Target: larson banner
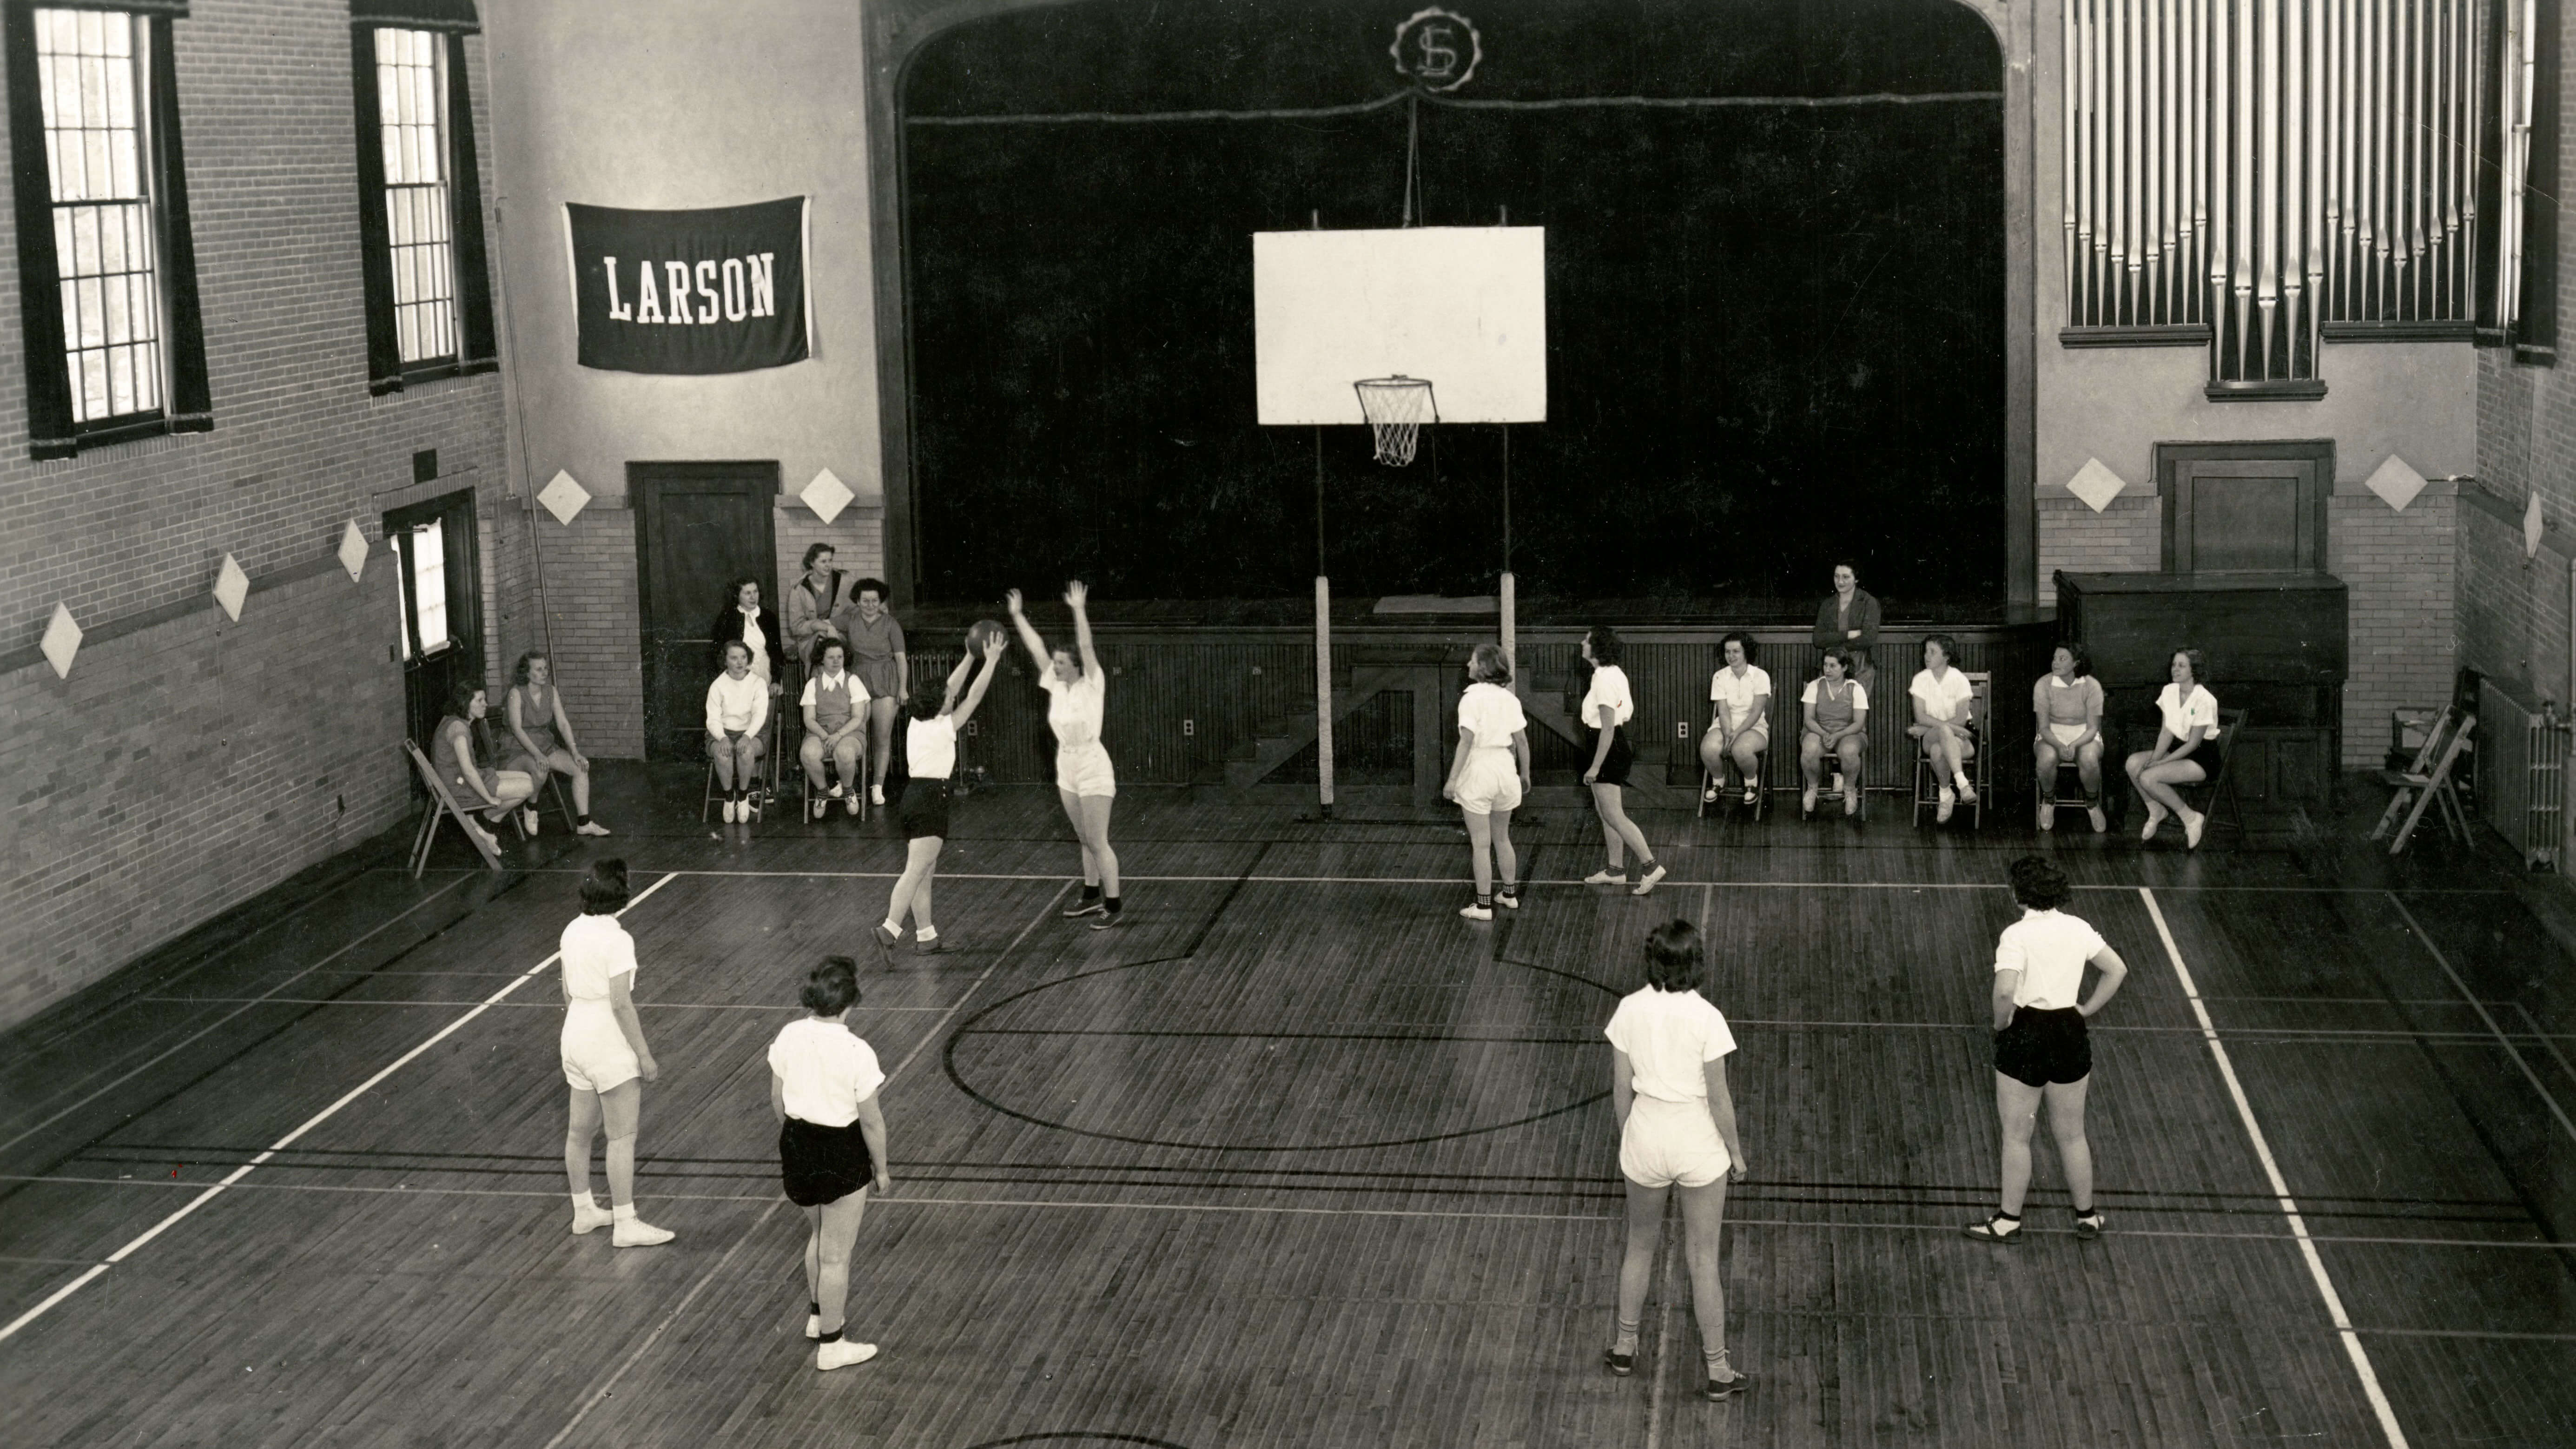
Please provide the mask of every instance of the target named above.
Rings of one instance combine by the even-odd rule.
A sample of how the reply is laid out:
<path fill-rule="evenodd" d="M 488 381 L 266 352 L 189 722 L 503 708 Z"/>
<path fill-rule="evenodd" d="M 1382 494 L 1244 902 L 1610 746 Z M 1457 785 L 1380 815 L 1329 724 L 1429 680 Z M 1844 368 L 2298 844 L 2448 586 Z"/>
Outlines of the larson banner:
<path fill-rule="evenodd" d="M 578 328 L 578 362 L 585 367 L 645 373 L 708 374 L 755 370 L 799 362 L 809 355 L 810 311 L 807 283 L 807 198 L 795 197 L 752 205 L 698 210 L 633 210 L 566 203 L 565 216 Z"/>

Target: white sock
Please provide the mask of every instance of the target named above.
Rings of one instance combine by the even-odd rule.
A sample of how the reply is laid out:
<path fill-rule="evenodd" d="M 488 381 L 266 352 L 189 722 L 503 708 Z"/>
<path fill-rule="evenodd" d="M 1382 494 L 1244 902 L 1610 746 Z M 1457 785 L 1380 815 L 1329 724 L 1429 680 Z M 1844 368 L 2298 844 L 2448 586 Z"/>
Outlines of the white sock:
<path fill-rule="evenodd" d="M 596 1212 L 597 1203 L 591 1191 L 586 1190 L 571 1193 L 571 1199 L 577 1210 L 588 1212 Z"/>
<path fill-rule="evenodd" d="M 915 934 L 917 941 L 932 941 L 938 939 L 939 934 L 935 926 L 925 925 L 918 929 Z"/>
<path fill-rule="evenodd" d="M 1955 783 L 1962 789 L 1967 788 L 1970 782 L 1964 771 L 1954 772 Z"/>
<path fill-rule="evenodd" d="M 889 933 L 898 935 L 902 933 L 901 923 L 889 917 L 883 924 L 883 929 Z"/>
<path fill-rule="evenodd" d="M 636 1217 L 636 1211 L 631 1204 L 618 1205 L 613 1208 L 613 1217 L 619 1222 L 633 1221 Z"/>

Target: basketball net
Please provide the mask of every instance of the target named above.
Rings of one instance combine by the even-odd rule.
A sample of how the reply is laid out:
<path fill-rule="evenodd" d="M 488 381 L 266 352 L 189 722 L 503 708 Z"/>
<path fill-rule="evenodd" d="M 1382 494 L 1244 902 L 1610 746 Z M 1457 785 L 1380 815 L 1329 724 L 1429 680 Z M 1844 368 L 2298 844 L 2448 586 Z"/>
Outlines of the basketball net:
<path fill-rule="evenodd" d="M 1420 425 L 1438 422 L 1431 381 L 1397 376 L 1356 381 L 1353 385 L 1373 433 L 1376 461 L 1387 466 L 1403 467 L 1414 460 Z"/>

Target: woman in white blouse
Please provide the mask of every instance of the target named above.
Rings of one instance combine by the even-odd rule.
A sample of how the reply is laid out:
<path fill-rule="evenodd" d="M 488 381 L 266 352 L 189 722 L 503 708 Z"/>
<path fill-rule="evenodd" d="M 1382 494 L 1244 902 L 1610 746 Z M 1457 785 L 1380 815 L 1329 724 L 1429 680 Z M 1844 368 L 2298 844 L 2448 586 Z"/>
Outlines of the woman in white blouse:
<path fill-rule="evenodd" d="M 725 794 L 724 819 L 728 822 L 747 822 L 758 818 L 758 800 L 750 795 L 766 748 L 762 736 L 771 704 L 768 682 L 751 672 L 752 652 L 738 639 L 724 646 L 725 670 L 711 682 L 706 698 L 704 725 L 708 736 L 708 751 Z"/>
<path fill-rule="evenodd" d="M 2155 749 L 2131 754 L 2126 761 L 2126 773 L 2148 806 L 2140 840 L 2152 840 L 2165 816 L 2170 813 L 2182 819 L 2188 849 L 2198 847 L 2207 817 L 2188 808 L 2173 787 L 2207 779 L 2204 761 L 2215 761 L 2215 749 L 2204 749 L 2218 734 L 2218 704 L 2211 692 L 2197 683 L 2205 664 L 2198 649 L 2176 648 L 2170 659 L 2170 682 L 2158 696 L 2160 727 Z"/>
<path fill-rule="evenodd" d="M 1977 797 L 1967 770 L 1976 747 L 1972 733 L 1976 722 L 1973 684 L 1950 663 L 1957 646 L 1950 635 L 1938 633 L 1926 637 L 1923 647 L 1924 668 L 1914 675 L 1908 690 L 1915 723 L 1907 731 L 1921 741 L 1938 784 L 1936 822 L 1948 822 L 1959 799 L 1974 803 Z"/>
<path fill-rule="evenodd" d="M 584 912 L 564 929 L 559 939 L 561 984 L 567 1008 L 559 1039 L 561 1065 L 570 1089 L 565 1158 L 574 1210 L 571 1232 L 583 1235 L 609 1225 L 616 1248 L 650 1246 L 670 1241 L 674 1233 L 639 1220 L 632 1200 L 641 1085 L 658 1078 L 658 1065 L 645 1041 L 631 996 L 637 965 L 634 942 L 617 918 L 630 900 L 626 862 L 613 858 L 594 862 L 579 891 Z M 603 1213 L 590 1193 L 590 1148 L 604 1126 L 607 1134 L 606 1164 L 613 1208 Z"/>
<path fill-rule="evenodd" d="M 847 1028 L 847 1012 L 861 1001 L 853 959 L 834 955 L 810 970 L 799 999 L 810 1015 L 783 1028 L 768 1050 L 771 1107 L 780 1121 L 779 1147 L 785 1195 L 806 1212 L 810 1228 L 804 1258 L 809 1297 L 806 1338 L 818 1341 L 816 1368 L 826 1371 L 867 1361 L 877 1354 L 877 1345 L 847 1340 L 844 1333 L 851 1251 L 870 1191 L 890 1193 L 885 1122 L 876 1094 L 886 1078 L 871 1047 Z"/>
<path fill-rule="evenodd" d="M 1582 659 L 1592 667 L 1591 681 L 1578 710 L 1580 722 L 1592 732 L 1592 752 L 1582 779 L 1592 797 L 1602 826 L 1608 860 L 1606 867 L 1584 878 L 1589 885 L 1619 884 L 1633 879 L 1632 894 L 1646 896 L 1667 872 L 1656 860 L 1641 831 L 1624 811 L 1623 788 L 1629 778 L 1635 755 L 1622 727 L 1634 716 L 1635 703 L 1628 679 L 1620 664 L 1624 647 L 1613 629 L 1594 625 L 1578 644 Z M 1638 875 L 1632 877 L 1622 857 L 1633 851 Z"/>
<path fill-rule="evenodd" d="M 1703 1395 L 1715 1401 L 1743 1392 L 1748 1380 L 1728 1363 L 1719 1243 L 1727 1185 L 1744 1179 L 1747 1170 L 1723 1058 L 1737 1048 L 1723 1015 L 1700 994 L 1706 960 L 1700 934 L 1689 921 L 1676 919 L 1649 932 L 1644 951 L 1646 985 L 1624 998 L 1604 1031 L 1613 1047 L 1612 1099 L 1622 1138 L 1618 1158 L 1626 1195 L 1626 1242 L 1618 1282 L 1616 1334 L 1604 1364 L 1616 1376 L 1633 1372 L 1643 1308 L 1659 1245 L 1667 1197 L 1678 1187 L 1685 1233 L 1684 1251 L 1707 1372 Z"/>
<path fill-rule="evenodd" d="M 1711 721 L 1698 748 L 1710 782 L 1703 800 L 1715 804 L 1726 775 L 1726 762 L 1732 758 L 1743 783 L 1743 803 L 1750 807 L 1758 802 L 1761 776 L 1761 757 L 1768 747 L 1768 714 L 1773 684 L 1767 672 L 1751 662 L 1754 645 L 1751 635 L 1739 631 L 1726 634 L 1721 641 L 1723 664 L 1713 673 L 1710 687 Z"/>
<path fill-rule="evenodd" d="M 1459 737 L 1443 795 L 1460 806 L 1471 843 L 1471 865 L 1477 896 L 1460 914 L 1469 920 L 1490 921 L 1496 904 L 1517 910 L 1517 858 L 1509 836 L 1509 819 L 1530 786 L 1530 757 L 1524 709 L 1510 688 L 1511 664 L 1497 644 L 1476 645 L 1468 665 L 1470 681 L 1458 705 Z"/>

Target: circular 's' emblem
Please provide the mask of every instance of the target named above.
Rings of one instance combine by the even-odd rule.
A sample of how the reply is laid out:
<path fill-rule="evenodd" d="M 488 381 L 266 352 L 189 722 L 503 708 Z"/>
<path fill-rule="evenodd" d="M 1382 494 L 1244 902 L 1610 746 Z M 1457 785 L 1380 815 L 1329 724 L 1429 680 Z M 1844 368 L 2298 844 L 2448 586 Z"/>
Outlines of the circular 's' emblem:
<path fill-rule="evenodd" d="M 1468 81 L 1482 57 L 1478 32 L 1468 18 L 1436 6 L 1418 11 L 1398 26 L 1390 51 L 1399 72 L 1427 91 L 1442 92 L 1455 90 Z"/>

